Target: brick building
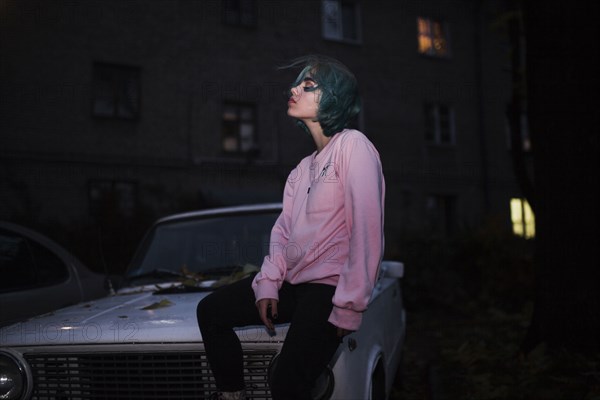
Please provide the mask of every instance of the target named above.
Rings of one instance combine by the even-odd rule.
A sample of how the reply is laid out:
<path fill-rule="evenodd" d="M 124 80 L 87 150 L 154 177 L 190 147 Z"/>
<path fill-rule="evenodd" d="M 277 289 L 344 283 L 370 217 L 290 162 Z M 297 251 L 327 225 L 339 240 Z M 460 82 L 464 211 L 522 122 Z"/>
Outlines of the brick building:
<path fill-rule="evenodd" d="M 388 185 L 386 224 L 388 237 L 418 229 L 446 234 L 479 224 L 491 215 L 510 225 L 509 199 L 521 197 L 512 172 L 504 110 L 510 97 L 509 47 L 505 31 L 493 25 L 503 11 L 501 1 L 442 0 L 354 1 L 327 0 L 127 1 L 94 0 L 84 1 L 5 0 L 0 3 L 0 219 L 72 226 L 93 223 L 106 215 L 106 207 L 125 221 L 142 210 L 152 218 L 172 212 L 219 205 L 279 200 L 288 171 L 313 149 L 312 140 L 287 117 L 285 92 L 296 73 L 276 68 L 296 57 L 311 53 L 327 54 L 341 60 L 356 74 L 365 106 L 356 124 L 379 148 Z"/>

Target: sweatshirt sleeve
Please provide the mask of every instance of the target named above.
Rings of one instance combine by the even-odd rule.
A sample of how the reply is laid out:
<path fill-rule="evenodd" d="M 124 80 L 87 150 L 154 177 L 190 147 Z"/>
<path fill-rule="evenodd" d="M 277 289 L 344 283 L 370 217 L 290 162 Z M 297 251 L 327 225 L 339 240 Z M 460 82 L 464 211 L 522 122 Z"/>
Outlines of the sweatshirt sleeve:
<path fill-rule="evenodd" d="M 288 242 L 290 230 L 290 225 L 294 188 L 294 178 L 296 170 L 293 170 L 290 174 L 286 182 L 283 199 L 283 208 L 271 231 L 269 246 L 269 253 L 264 259 L 260 271 L 255 277 L 252 283 L 252 287 L 255 293 L 256 301 L 266 298 L 279 299 L 278 294 L 287 273 L 287 266 L 285 256 L 285 247 Z"/>
<path fill-rule="evenodd" d="M 383 253 L 383 224 L 385 185 L 378 153 L 366 139 L 356 138 L 349 142 L 340 166 L 340 177 L 344 186 L 346 223 L 349 234 L 349 259 L 342 269 L 333 299 L 333 309 L 328 321 L 336 326 L 353 331 L 358 329 L 362 320 L 362 312 L 366 310 L 375 282 Z"/>

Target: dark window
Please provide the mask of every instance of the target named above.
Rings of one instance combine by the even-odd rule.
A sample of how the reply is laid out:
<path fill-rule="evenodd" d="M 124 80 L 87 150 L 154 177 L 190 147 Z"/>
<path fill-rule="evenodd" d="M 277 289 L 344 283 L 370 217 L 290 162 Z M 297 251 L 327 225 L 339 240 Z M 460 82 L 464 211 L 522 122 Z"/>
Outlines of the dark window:
<path fill-rule="evenodd" d="M 522 112 L 519 119 L 520 126 L 519 127 L 521 135 L 521 150 L 527 153 L 532 151 L 531 141 L 530 136 L 528 124 L 528 117 L 526 113 Z M 515 128 L 511 125 L 510 118 L 507 117 L 505 121 L 506 127 L 507 146 L 509 151 L 513 149 L 512 138 L 512 129 Z"/>
<path fill-rule="evenodd" d="M 432 103 L 424 103 L 424 119 L 425 139 L 428 144 L 455 144 L 454 121 L 454 113 L 452 108 L 446 104 Z"/>
<path fill-rule="evenodd" d="M 0 281 L 0 292 L 20 290 L 60 283 L 68 278 L 68 267 L 58 256 L 42 245 L 17 233 L 0 229 L 0 273 L 2 277 Z"/>
<path fill-rule="evenodd" d="M 426 208 L 429 226 L 434 231 L 442 235 L 448 236 L 456 232 L 456 196 L 450 195 L 445 195 L 433 194 L 426 197 L 427 198 Z"/>
<path fill-rule="evenodd" d="M 446 25 L 439 21 L 431 19 L 419 17 L 417 18 L 418 36 L 418 50 L 420 54 L 438 57 L 445 57 L 449 56 L 448 36 Z"/>
<path fill-rule="evenodd" d="M 103 118 L 134 120 L 139 119 L 140 111 L 140 69 L 136 67 L 98 63 L 93 64 L 93 86 L 92 115 L 96 117 Z"/>
<path fill-rule="evenodd" d="M 256 113 L 255 106 L 250 104 L 230 102 L 226 102 L 223 107 L 222 122 L 222 148 L 225 153 L 254 153 L 258 150 L 256 136 Z"/>
<path fill-rule="evenodd" d="M 248 27 L 255 27 L 257 24 L 257 7 L 256 0 L 223 0 L 222 2 L 223 22 L 228 25 Z"/>
<path fill-rule="evenodd" d="M 435 107 L 431 104 L 424 104 L 424 116 L 425 134 L 425 138 L 428 143 L 432 143 L 435 142 L 437 134 L 436 132 L 437 128 L 437 122 L 436 111 Z"/>
<path fill-rule="evenodd" d="M 360 42 L 360 12 L 358 4 L 354 1 L 334 0 L 322 0 L 322 21 L 323 37 L 327 39 L 352 42 Z"/>
<path fill-rule="evenodd" d="M 91 180 L 88 184 L 88 191 L 91 215 L 100 218 L 110 215 L 117 215 L 125 217 L 133 217 L 137 202 L 137 185 L 132 182 L 105 180 Z"/>

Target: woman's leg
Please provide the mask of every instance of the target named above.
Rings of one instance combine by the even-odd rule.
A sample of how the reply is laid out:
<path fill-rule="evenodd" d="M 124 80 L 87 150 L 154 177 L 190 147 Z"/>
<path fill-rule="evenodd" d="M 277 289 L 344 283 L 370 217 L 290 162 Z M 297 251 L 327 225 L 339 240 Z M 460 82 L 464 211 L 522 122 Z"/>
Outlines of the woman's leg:
<path fill-rule="evenodd" d="M 207 357 L 216 382 L 218 390 L 228 392 L 244 390 L 243 363 L 242 348 L 239 339 L 232 328 L 250 325 L 262 324 L 255 303 L 255 296 L 251 286 L 253 277 L 249 277 L 219 289 L 207 296 L 197 306 L 197 317 L 204 344 Z"/>
<path fill-rule="evenodd" d="M 311 390 L 318 376 L 322 373 L 336 351 L 341 341 L 337 336 L 337 328 L 327 321 L 332 310 L 332 298 L 336 288 L 329 285 L 308 283 L 294 286 L 295 309 L 292 316 L 289 330 L 279 357 L 271 384 L 271 392 L 274 400 L 281 399 L 289 400 L 296 399 L 311 399 Z"/>

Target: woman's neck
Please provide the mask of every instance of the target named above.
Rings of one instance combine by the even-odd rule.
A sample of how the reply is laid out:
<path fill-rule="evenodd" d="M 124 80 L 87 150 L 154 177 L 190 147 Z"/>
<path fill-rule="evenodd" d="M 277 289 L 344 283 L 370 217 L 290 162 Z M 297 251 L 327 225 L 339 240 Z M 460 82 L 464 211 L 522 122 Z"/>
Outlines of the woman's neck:
<path fill-rule="evenodd" d="M 310 120 L 307 124 L 306 120 L 305 122 L 308 128 L 315 143 L 317 151 L 317 154 L 328 144 L 332 137 L 325 136 L 321 127 L 320 123 L 311 121 Z"/>

